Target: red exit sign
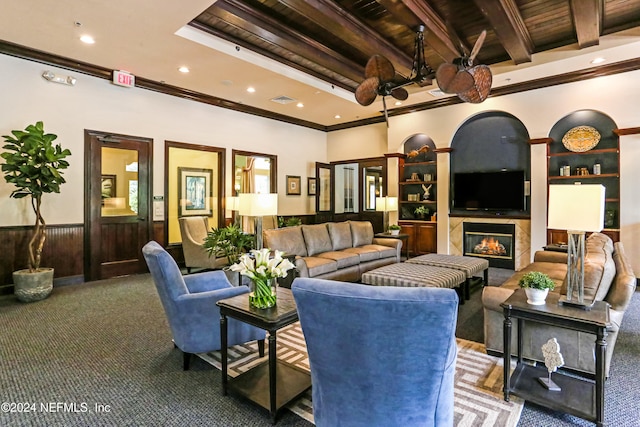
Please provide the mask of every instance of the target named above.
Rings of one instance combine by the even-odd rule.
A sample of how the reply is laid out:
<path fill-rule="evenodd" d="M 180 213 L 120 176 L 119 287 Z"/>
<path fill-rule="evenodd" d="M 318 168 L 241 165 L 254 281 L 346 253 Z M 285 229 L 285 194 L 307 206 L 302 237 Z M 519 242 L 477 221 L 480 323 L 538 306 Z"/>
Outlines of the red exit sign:
<path fill-rule="evenodd" d="M 127 72 L 123 71 L 113 70 L 113 82 L 114 84 L 126 87 L 135 87 L 135 76 Z"/>

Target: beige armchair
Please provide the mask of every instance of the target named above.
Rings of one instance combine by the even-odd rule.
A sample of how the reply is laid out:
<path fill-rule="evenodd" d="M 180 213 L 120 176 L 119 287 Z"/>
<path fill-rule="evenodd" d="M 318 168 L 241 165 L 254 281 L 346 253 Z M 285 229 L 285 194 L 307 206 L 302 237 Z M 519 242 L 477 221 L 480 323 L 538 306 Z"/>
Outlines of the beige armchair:
<path fill-rule="evenodd" d="M 209 256 L 207 250 L 202 246 L 209 230 L 208 221 L 207 217 L 201 216 L 193 216 L 189 217 L 183 217 L 179 218 L 179 223 L 182 241 L 182 245 L 186 267 L 190 274 L 192 268 L 203 268 L 212 269 L 221 268 L 227 264 L 227 257 L 221 257 Z"/>

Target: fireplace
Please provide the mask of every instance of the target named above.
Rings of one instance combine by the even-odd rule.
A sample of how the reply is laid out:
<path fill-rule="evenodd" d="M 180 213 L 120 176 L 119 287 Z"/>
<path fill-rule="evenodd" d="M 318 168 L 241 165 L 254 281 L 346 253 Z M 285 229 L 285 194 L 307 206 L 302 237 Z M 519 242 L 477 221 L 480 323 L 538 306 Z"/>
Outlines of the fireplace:
<path fill-rule="evenodd" d="M 480 257 L 488 260 L 491 267 L 515 269 L 515 224 L 481 223 L 464 222 L 463 227 L 463 255 L 468 256 Z"/>

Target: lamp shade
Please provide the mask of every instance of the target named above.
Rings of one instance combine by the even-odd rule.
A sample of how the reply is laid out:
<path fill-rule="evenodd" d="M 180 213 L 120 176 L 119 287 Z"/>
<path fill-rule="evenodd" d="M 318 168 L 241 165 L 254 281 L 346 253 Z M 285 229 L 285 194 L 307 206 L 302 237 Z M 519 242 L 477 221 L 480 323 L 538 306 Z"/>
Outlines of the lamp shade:
<path fill-rule="evenodd" d="M 278 195 L 275 193 L 271 194 L 253 193 L 240 193 L 239 198 L 239 214 L 243 216 L 258 216 L 277 215 L 277 211 Z"/>
<path fill-rule="evenodd" d="M 238 211 L 239 207 L 239 197 L 235 196 L 227 196 L 225 199 L 226 205 L 226 209 L 229 210 L 234 211 Z"/>
<path fill-rule="evenodd" d="M 397 197 L 385 196 L 387 197 L 376 197 L 376 211 L 388 212 L 393 211 L 397 211 L 398 207 L 398 201 Z"/>
<path fill-rule="evenodd" d="M 605 187 L 602 185 L 593 185 L 549 185 L 549 191 L 548 214 L 548 228 L 552 229 L 597 232 L 603 230 L 605 199 Z"/>

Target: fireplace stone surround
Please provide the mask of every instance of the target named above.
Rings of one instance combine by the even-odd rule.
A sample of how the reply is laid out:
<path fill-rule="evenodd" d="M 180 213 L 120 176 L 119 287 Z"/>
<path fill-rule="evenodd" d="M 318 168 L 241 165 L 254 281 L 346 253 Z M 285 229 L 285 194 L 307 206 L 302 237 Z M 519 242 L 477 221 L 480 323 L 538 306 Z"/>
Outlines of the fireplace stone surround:
<path fill-rule="evenodd" d="M 529 265 L 531 261 L 531 223 L 530 219 L 489 218 L 481 217 L 449 217 L 449 253 L 453 255 L 463 255 L 464 245 L 464 237 L 463 233 L 464 223 L 484 223 L 507 224 L 513 224 L 515 229 L 515 235 L 513 247 L 515 270 L 517 271 Z"/>

